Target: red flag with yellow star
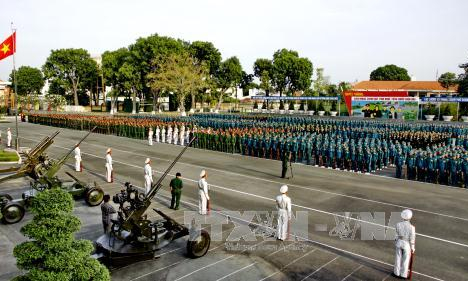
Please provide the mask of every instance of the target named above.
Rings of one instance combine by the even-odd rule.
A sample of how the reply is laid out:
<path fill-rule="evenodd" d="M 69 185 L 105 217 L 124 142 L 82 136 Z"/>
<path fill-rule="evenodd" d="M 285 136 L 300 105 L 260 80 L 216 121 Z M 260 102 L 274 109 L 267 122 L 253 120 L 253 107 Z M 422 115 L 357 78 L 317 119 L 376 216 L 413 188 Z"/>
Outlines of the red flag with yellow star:
<path fill-rule="evenodd" d="M 16 50 L 16 32 L 15 32 L 4 41 L 0 44 L 0 60 L 1 60 L 13 54 Z"/>

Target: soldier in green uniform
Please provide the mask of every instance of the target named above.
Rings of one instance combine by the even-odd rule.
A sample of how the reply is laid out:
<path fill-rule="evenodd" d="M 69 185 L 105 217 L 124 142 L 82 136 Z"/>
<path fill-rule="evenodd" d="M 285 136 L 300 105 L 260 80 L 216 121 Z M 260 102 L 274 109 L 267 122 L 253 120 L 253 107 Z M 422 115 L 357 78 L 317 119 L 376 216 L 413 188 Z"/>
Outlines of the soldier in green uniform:
<path fill-rule="evenodd" d="M 181 179 L 181 174 L 182 173 L 178 172 L 176 174 L 176 178 L 172 179 L 170 183 L 171 193 L 172 196 L 170 209 L 179 210 L 179 204 L 181 196 L 183 185 L 183 183 Z"/>
<path fill-rule="evenodd" d="M 291 151 L 290 153 L 289 149 L 285 149 L 282 154 L 282 174 L 281 178 L 286 178 L 287 170 L 288 170 L 288 166 L 291 160 Z"/>

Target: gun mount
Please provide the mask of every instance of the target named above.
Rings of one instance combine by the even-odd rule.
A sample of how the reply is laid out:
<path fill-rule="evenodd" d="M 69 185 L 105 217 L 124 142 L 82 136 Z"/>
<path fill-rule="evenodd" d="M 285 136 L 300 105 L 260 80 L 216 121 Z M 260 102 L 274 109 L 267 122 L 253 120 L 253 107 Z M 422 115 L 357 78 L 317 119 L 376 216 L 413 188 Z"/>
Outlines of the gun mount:
<path fill-rule="evenodd" d="M 152 200 L 156 195 L 162 186 L 162 182 L 167 175 L 183 154 L 195 139 L 195 138 L 188 143 L 162 175 L 157 182 L 153 184 L 147 195 L 135 188 L 129 182 L 125 183 L 125 188 L 119 193 L 113 196 L 113 202 L 119 205 L 118 216 L 116 220 L 112 220 L 112 225 L 110 233 L 106 233 L 96 240 L 96 252 L 95 257 L 105 264 L 111 267 L 116 267 L 143 260 L 154 259 L 156 251 L 169 244 L 174 240 L 190 234 L 190 238 L 187 244 L 187 250 L 190 257 L 195 258 L 204 256 L 208 251 L 210 244 L 210 235 L 204 230 L 198 231 L 191 231 L 185 226 L 177 222 L 159 210 L 152 209 L 163 218 L 152 221 L 148 219 L 145 213 L 150 206 Z"/>
<path fill-rule="evenodd" d="M 0 208 L 2 215 L 2 221 L 5 223 L 16 223 L 22 220 L 25 213 L 25 208 L 30 204 L 30 200 L 38 193 L 46 189 L 57 188 L 61 188 L 66 190 L 75 197 L 84 197 L 89 206 L 97 206 L 102 202 L 104 193 L 100 187 L 95 182 L 93 187 L 79 180 L 68 172 L 65 172 L 73 181 L 62 181 L 56 175 L 65 163 L 70 157 L 76 147 L 84 141 L 94 129 L 89 132 L 72 148 L 63 156 L 57 160 L 50 159 L 44 152 L 53 144 L 55 137 L 59 134 L 59 130 L 51 136 L 46 137 L 35 146 L 29 153 L 25 153 L 26 159 L 20 167 L 15 169 L 12 168 L 4 170 L 0 170 L 0 172 L 12 172 L 14 173 L 0 179 L 0 183 L 13 179 L 26 176 L 31 177 L 30 185 L 31 189 L 22 193 L 22 198 L 13 200 L 11 196 L 7 194 L 0 194 Z"/>

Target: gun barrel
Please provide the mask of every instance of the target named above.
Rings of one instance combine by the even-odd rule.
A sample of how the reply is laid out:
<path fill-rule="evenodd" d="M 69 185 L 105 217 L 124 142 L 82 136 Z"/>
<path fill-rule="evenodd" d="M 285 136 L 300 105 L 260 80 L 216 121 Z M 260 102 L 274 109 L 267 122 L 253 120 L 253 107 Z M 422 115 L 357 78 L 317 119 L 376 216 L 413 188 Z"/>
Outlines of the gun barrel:
<path fill-rule="evenodd" d="M 151 189 L 150 190 L 147 195 L 147 200 L 151 200 L 157 193 L 159 189 L 160 189 L 162 185 L 161 184 L 164 179 L 184 153 L 187 149 L 192 143 L 196 138 L 197 137 L 195 137 L 190 140 L 190 141 L 182 150 L 179 154 L 166 170 L 164 173 L 156 183 L 152 185 Z"/>
<path fill-rule="evenodd" d="M 53 165 L 47 172 L 47 176 L 50 177 L 54 176 L 60 168 L 70 156 L 73 151 L 74 151 L 75 147 L 82 143 L 92 132 L 93 132 L 96 127 L 96 126 L 90 130 L 74 147 L 70 149 L 70 151 L 66 154 Z"/>
<path fill-rule="evenodd" d="M 35 146 L 28 154 L 28 158 L 32 156 L 35 156 L 40 150 L 41 152 L 43 151 L 49 146 L 53 143 L 53 139 L 60 133 L 60 131 L 56 131 L 52 136 L 48 136 L 46 137 Z"/>

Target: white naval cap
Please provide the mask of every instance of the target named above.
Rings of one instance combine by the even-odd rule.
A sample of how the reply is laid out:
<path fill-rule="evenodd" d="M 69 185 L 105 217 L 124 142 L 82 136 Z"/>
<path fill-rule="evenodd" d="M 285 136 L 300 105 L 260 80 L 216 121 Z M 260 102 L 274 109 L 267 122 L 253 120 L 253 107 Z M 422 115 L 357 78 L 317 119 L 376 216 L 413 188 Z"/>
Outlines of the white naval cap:
<path fill-rule="evenodd" d="M 406 209 L 402 211 L 401 214 L 402 219 L 406 220 L 410 220 L 412 218 L 413 214 L 411 210 L 407 209 Z"/>
<path fill-rule="evenodd" d="M 206 175 L 206 171 L 204 170 L 202 170 L 200 174 L 200 178 L 202 178 Z"/>
<path fill-rule="evenodd" d="M 111 148 L 108 148 L 106 151 L 106 153 L 110 153 L 111 152 Z"/>
<path fill-rule="evenodd" d="M 150 161 L 150 158 L 146 158 L 145 163 L 146 164 L 150 163 L 151 159 Z"/>
<path fill-rule="evenodd" d="M 286 185 L 282 185 L 280 188 L 280 193 L 284 193 L 288 192 L 288 186 Z"/>

